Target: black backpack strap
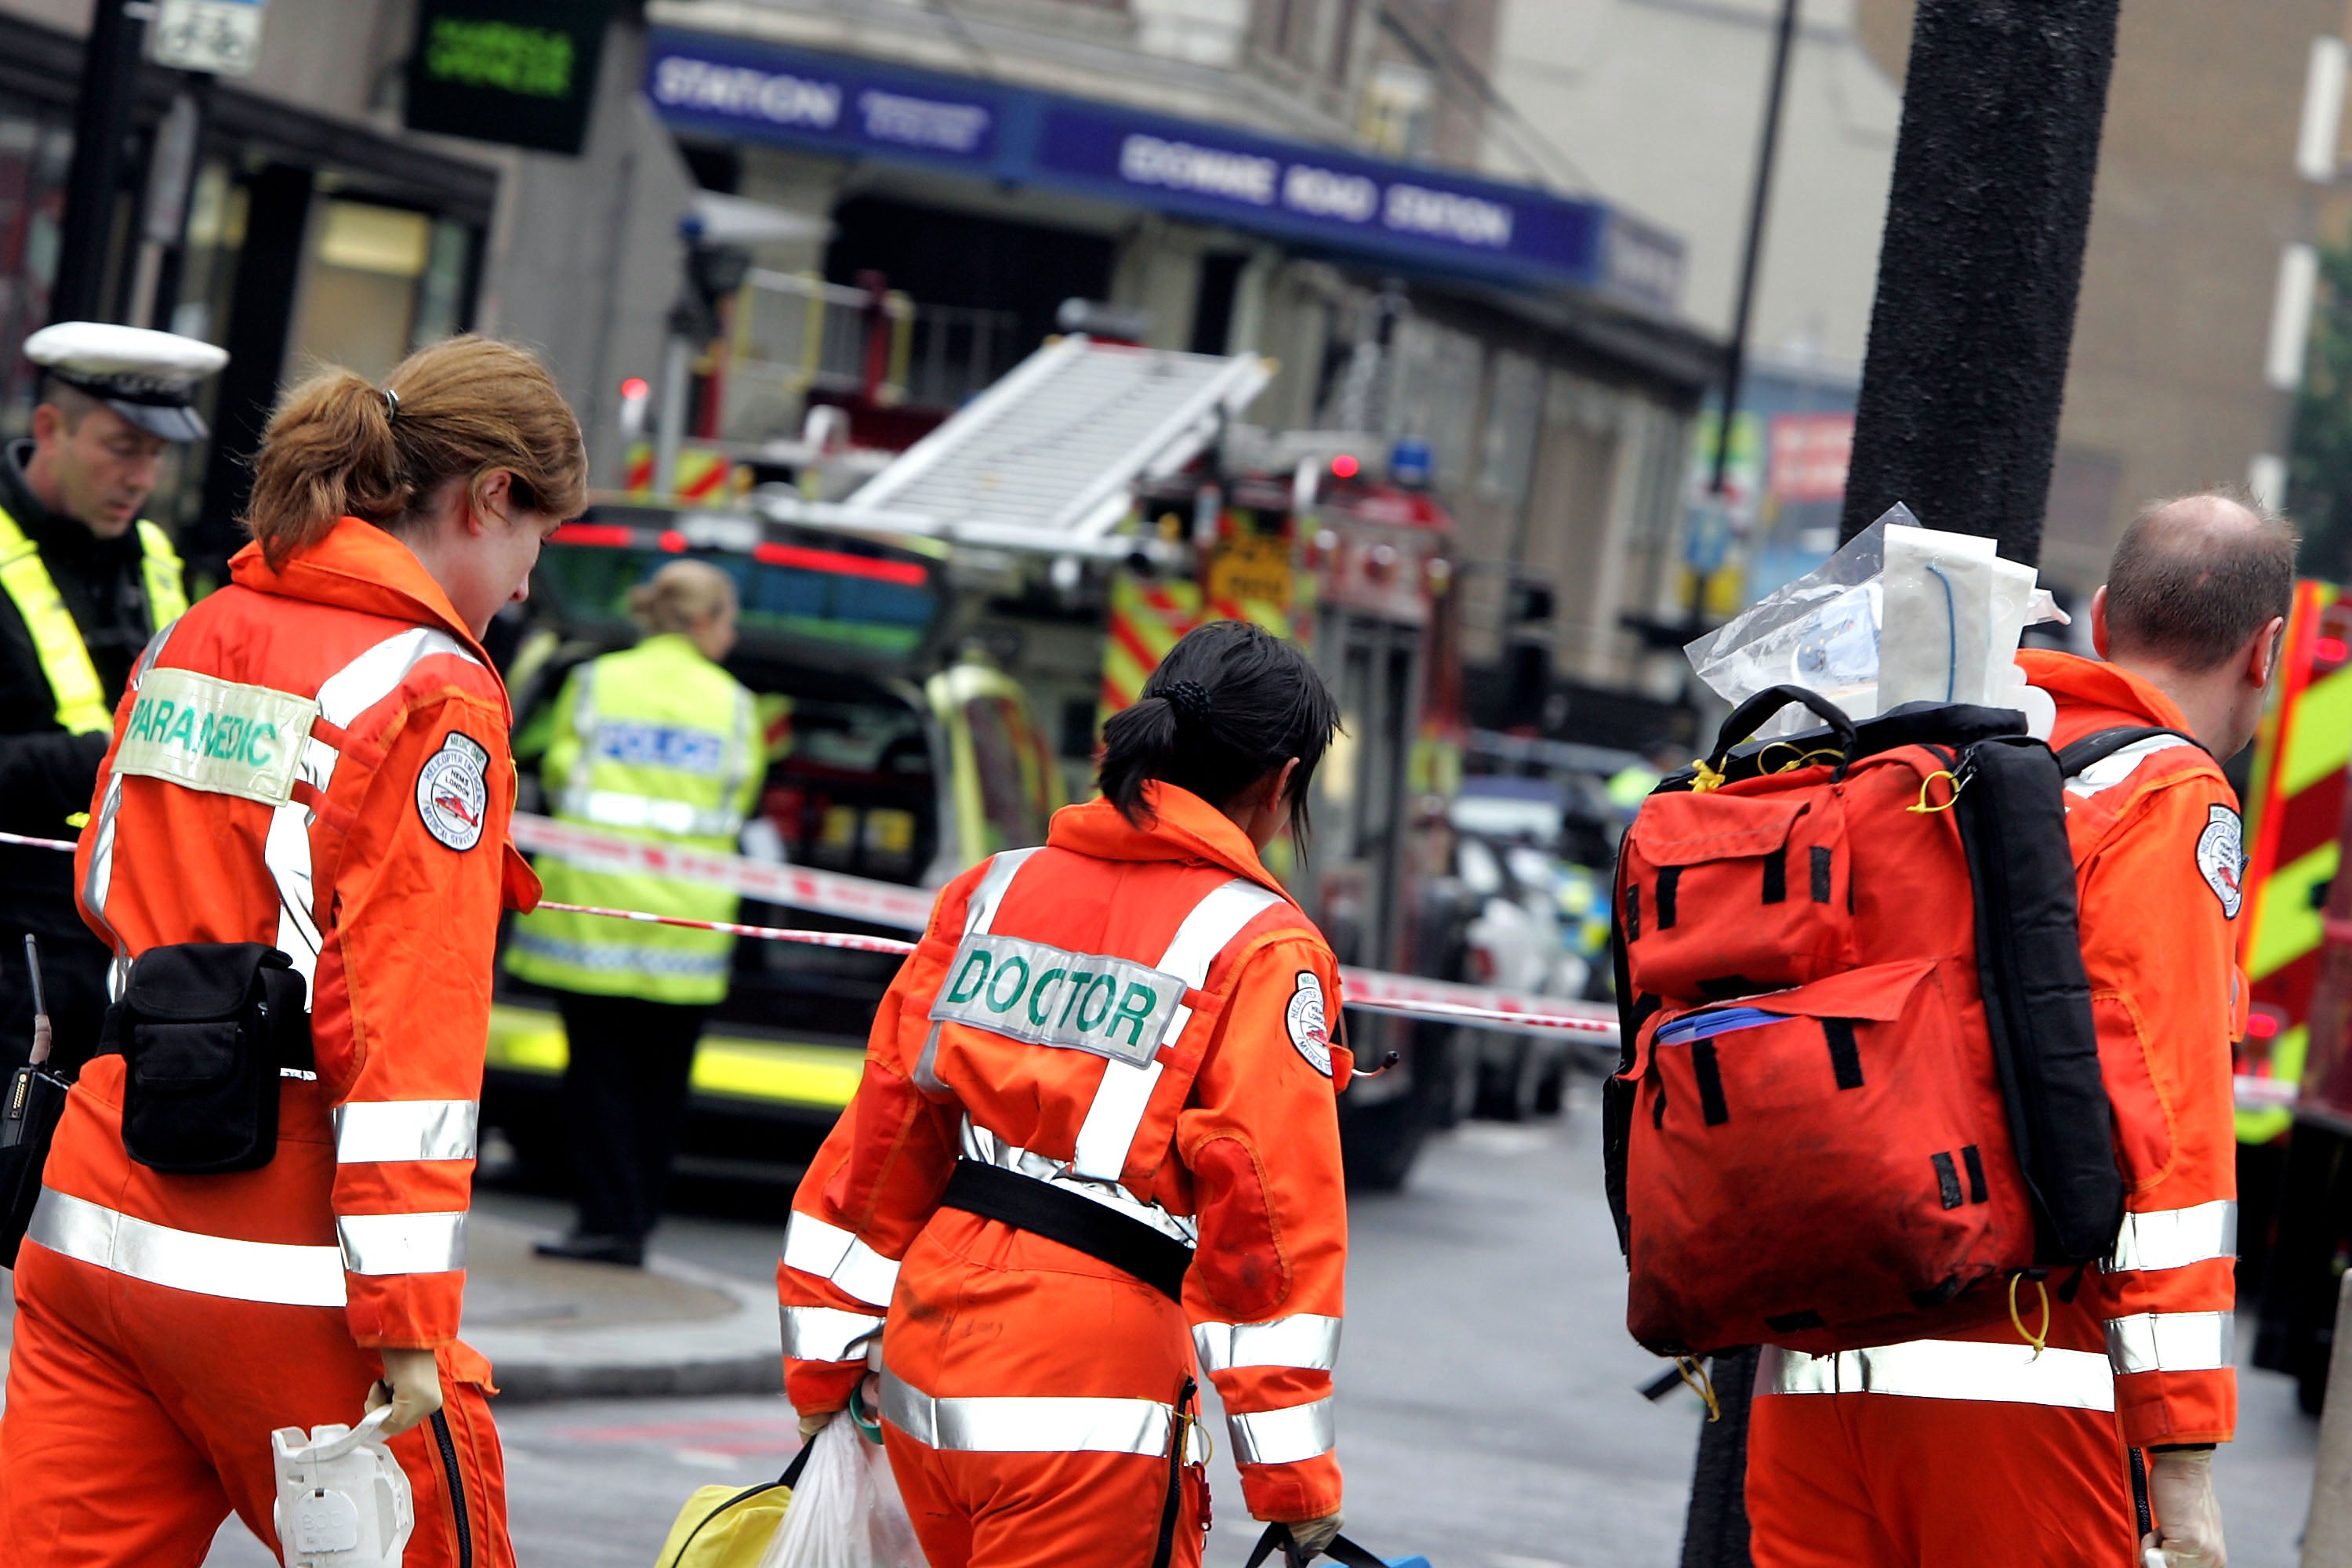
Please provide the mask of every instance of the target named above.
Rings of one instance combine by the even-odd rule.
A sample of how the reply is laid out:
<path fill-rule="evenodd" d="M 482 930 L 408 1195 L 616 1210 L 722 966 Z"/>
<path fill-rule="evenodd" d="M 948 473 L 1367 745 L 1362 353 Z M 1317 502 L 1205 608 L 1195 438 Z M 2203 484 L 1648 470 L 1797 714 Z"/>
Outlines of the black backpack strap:
<path fill-rule="evenodd" d="M 1338 1537 L 1319 1554 L 1348 1568 L 1388 1568 L 1383 1560 L 1343 1535 Z M 1244 1568 L 1260 1568 L 1279 1547 L 1285 1550 L 1285 1563 L 1296 1561 L 1288 1553 L 1289 1526 L 1283 1523 L 1269 1524 L 1254 1549 Z"/>
<path fill-rule="evenodd" d="M 2152 738 L 2169 735 L 2204 751 L 2202 744 L 2187 732 L 2165 727 L 2124 727 L 2097 732 L 2075 742 L 2056 752 L 2062 777 L 2072 779 L 2095 763 L 2128 747 Z"/>

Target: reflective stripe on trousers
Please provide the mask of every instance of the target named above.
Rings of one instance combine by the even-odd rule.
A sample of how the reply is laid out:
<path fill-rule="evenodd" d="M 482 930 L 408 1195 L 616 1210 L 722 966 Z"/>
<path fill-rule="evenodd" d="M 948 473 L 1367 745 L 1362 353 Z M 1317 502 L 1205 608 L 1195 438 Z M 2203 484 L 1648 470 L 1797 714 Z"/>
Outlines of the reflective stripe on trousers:
<path fill-rule="evenodd" d="M 881 1374 L 881 1416 L 910 1438 L 938 1450 L 993 1453 L 1051 1453 L 1099 1452 L 1165 1458 L 1170 1450 L 1171 1427 L 1179 1414 L 1171 1405 L 1146 1399 L 1060 1396 L 934 1397 L 904 1382 L 885 1365 Z M 1194 1419 L 1184 1419 L 1188 1463 L 1204 1463 L 1210 1455 L 1207 1441 Z"/>
<path fill-rule="evenodd" d="M 344 1267 L 339 1247 L 253 1242 L 205 1236 L 141 1220 L 51 1189 L 43 1188 L 27 1231 L 27 1238 L 54 1252 L 115 1273 L 168 1288 L 233 1300 L 299 1306 L 342 1307 L 346 1300 Z"/>
<path fill-rule="evenodd" d="M 2021 1342 L 1919 1341 L 1819 1356 L 1767 1345 L 1760 1354 L 1754 1393 L 1760 1394 L 1875 1394 L 1885 1395 L 2021 1404 L 2103 1412 L 2115 1410 L 2114 1383 L 2107 1358 L 2095 1352 L 2046 1348 L 2037 1359 L 2032 1346 Z"/>

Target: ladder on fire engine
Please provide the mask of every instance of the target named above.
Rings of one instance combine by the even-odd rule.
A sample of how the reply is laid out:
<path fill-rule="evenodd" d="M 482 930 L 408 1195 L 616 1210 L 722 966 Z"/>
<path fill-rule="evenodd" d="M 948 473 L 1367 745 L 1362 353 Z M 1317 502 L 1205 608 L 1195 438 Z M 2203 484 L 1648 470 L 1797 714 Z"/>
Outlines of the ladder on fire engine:
<path fill-rule="evenodd" d="M 839 503 L 824 505 L 779 498 L 770 510 L 833 527 L 928 536 L 963 544 L 1076 554 L 1114 554 L 1132 547 L 1114 533 L 1131 510 L 1134 484 L 1174 473 L 1213 440 L 1222 421 L 1238 416 L 1270 380 L 1275 366 L 1254 353 L 1222 356 L 1150 350 L 1073 335 L 1046 344 Z"/>

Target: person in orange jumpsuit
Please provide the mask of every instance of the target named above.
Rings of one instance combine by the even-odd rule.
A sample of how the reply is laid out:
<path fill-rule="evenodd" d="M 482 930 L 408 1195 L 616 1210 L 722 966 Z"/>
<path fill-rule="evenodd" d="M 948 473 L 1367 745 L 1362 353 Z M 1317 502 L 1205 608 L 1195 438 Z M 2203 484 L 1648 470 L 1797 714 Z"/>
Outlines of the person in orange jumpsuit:
<path fill-rule="evenodd" d="M 2137 1568 L 2144 1546 L 2158 1546 L 2168 1568 L 2221 1568 L 2227 1559 L 2209 1470 L 2213 1446 L 2231 1438 L 2236 1415 L 2232 1321 L 2236 1216 L 2231 1043 L 2243 1026 L 2244 997 L 2232 956 L 2242 859 L 2237 801 L 2218 763 L 2251 741 L 2273 668 L 2292 591 L 2295 536 L 2285 524 L 2221 496 L 2196 496 L 2154 507 L 2129 525 L 2091 611 L 2094 641 L 2106 663 L 2040 650 L 2020 656 L 2032 682 L 2056 699 L 2055 748 L 2116 730 L 2161 728 L 2069 778 L 2065 804 L 2103 1077 L 2114 1109 L 2127 1208 L 2114 1255 L 2073 1280 L 2051 1280 L 2047 1348 L 2037 1355 L 2012 1327 L 1819 1357 L 1765 1347 L 1751 1409 L 1747 1492 L 1757 1568 L 1948 1568 L 2003 1562 L 2045 1568 Z M 2025 1326 L 2041 1328 L 2039 1298 L 2023 1292 Z"/>
<path fill-rule="evenodd" d="M 488 1364 L 456 1339 L 496 930 L 501 910 L 535 902 L 538 885 L 507 839 L 515 788 L 505 690 L 479 640 L 499 607 L 521 597 L 545 533 L 583 502 L 584 456 L 576 421 L 539 362 L 507 345 L 460 338 L 420 351 L 379 387 L 333 371 L 292 392 L 265 432 L 247 521 L 257 539 L 232 561 L 233 583 L 155 635 L 134 668 L 76 859 L 83 916 L 117 953 L 118 970 L 170 943 L 257 942 L 280 950 L 307 985 L 312 1071 L 278 1070 L 276 1150 L 258 1169 L 169 1175 L 131 1157 L 123 1135 L 126 1087 L 157 1096 L 170 1061 L 100 1055 L 72 1087 L 15 1275 L 17 1310 L 0 1439 L 0 1552 L 13 1568 L 200 1562 L 230 1510 L 275 1551 L 272 1429 L 353 1421 L 389 1398 L 391 1444 L 415 1493 L 408 1565 L 509 1565 L 501 1452 L 488 1413 Z"/>
<path fill-rule="evenodd" d="M 1251 1514 L 1283 1524 L 1310 1555 L 1337 1535 L 1342 1489 L 1333 1441 L 1332 1374 L 1340 1332 L 1347 1231 L 1335 1100 L 1353 1060 L 1328 1034 L 1341 1004 L 1332 952 L 1259 858 L 1286 823 L 1303 829 L 1307 784 L 1336 727 L 1333 700 L 1301 652 L 1253 625 L 1223 621 L 1193 630 L 1170 653 L 1137 703 L 1106 723 L 1098 800 L 1055 815 L 1045 847 L 1003 852 L 950 882 L 876 1016 L 861 1086 L 797 1191 L 779 1269 L 789 1394 L 812 1434 L 877 1372 L 879 1415 L 893 1469 L 932 1568 L 1198 1564 L 1208 1510 L 1194 1369 L 1215 1382 Z"/>

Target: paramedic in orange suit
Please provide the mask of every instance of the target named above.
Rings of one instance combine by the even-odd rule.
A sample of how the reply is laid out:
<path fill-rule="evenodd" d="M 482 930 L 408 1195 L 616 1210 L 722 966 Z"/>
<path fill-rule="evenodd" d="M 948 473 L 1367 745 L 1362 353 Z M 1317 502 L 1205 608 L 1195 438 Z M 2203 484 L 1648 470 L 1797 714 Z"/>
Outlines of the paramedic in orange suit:
<path fill-rule="evenodd" d="M 1333 953 L 1259 858 L 1284 824 L 1303 829 L 1305 791 L 1336 725 L 1332 699 L 1298 649 L 1244 622 L 1196 628 L 1168 655 L 1137 703 L 1106 723 L 1098 800 L 1057 814 L 1044 848 L 1003 852 L 951 882 L 877 1016 L 861 1087 L 798 1190 L 779 1268 L 789 1394 L 811 1433 L 863 1389 L 877 1406 L 893 1468 L 932 1568 L 1198 1564 L 1206 1521 L 1206 1436 L 1194 1419 L 1195 1362 L 1223 1399 L 1247 1510 L 1313 1553 L 1337 1535 L 1341 1493 L 1330 1405 L 1341 1320 L 1346 1215 L 1335 1103 L 1352 1060 L 1328 1036 L 1340 1003 Z"/>
<path fill-rule="evenodd" d="M 2083 1274 L 2073 1298 L 2052 1279 L 2048 1349 L 2037 1359 L 2007 1323 L 1957 1341 L 1925 1341 L 1821 1358 L 1765 1348 L 1751 1414 L 1748 1492 L 1757 1568 L 1939 1568 L 2001 1562 L 2051 1568 L 2122 1568 L 2155 1544 L 2168 1568 L 2221 1568 L 2227 1557 L 2209 1469 L 2214 1446 L 2232 1437 L 2235 1203 L 2231 1046 L 2244 1020 L 2233 956 L 2242 860 L 2237 802 L 2218 764 L 2250 742 L 2273 671 L 2292 590 L 2295 537 L 2288 525 L 2222 496 L 2196 496 L 2150 508 L 2129 526 L 2091 611 L 2094 642 L 2106 662 L 2030 650 L 2019 661 L 2058 706 L 2053 747 L 2126 727 L 2180 731 L 2136 742 L 2068 780 L 2066 805 L 2103 1076 L 2114 1108 L 2127 1208 L 2114 1256 Z M 2143 1541 L 2137 1500 L 2144 1490 L 2156 1527 Z M 2032 1288 L 2022 1293 L 2030 1327 L 2041 1313 Z"/>
<path fill-rule="evenodd" d="M 84 1068 L 69 1096 L 14 1279 L 18 1308 L 0 1436 L 0 1555 L 14 1568 L 198 1563 L 232 1510 L 274 1551 L 272 1429 L 355 1421 L 389 1397 L 393 1445 L 415 1493 L 408 1565 L 509 1564 L 500 1447 L 488 1413 L 488 1364 L 456 1339 L 495 934 L 501 910 L 535 902 L 538 886 L 507 840 L 514 788 L 506 693 L 478 639 L 500 605 L 521 597 L 545 533 L 583 502 L 584 457 L 576 422 L 538 361 L 503 344 L 462 338 L 420 351 L 379 387 L 349 372 L 331 371 L 291 393 L 265 432 L 247 521 L 257 539 L 232 561 L 232 583 L 154 636 L 133 670 L 76 861 L 83 917 L 123 962 L 177 942 L 259 942 L 280 949 L 307 986 L 315 1077 L 277 1077 L 278 1139 L 267 1164 L 229 1173 L 168 1175 L 130 1157 L 121 1131 L 127 1061 L 104 1054 Z"/>

